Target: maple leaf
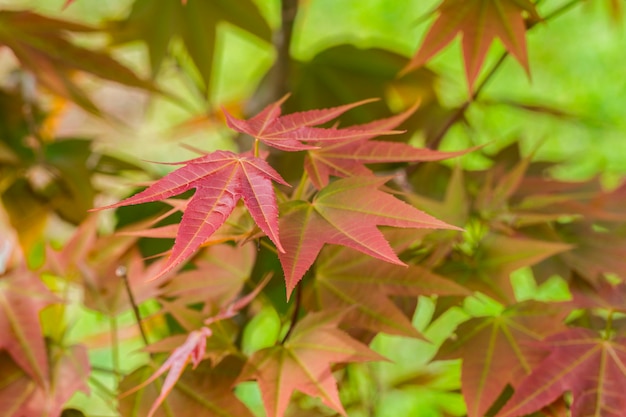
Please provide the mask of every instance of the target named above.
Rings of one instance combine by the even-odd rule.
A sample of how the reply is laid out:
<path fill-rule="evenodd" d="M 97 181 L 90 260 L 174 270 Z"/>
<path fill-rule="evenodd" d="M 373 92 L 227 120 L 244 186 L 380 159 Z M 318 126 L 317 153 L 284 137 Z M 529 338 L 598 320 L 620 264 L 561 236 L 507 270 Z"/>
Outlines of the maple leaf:
<path fill-rule="evenodd" d="M 0 276 L 0 349 L 5 349 L 22 369 L 39 384 L 44 386 L 48 383 L 49 367 L 45 344 L 40 324 L 39 313 L 43 308 L 58 300 L 43 284 L 36 275 L 29 271 L 24 266 L 9 271 L 6 275 Z"/>
<path fill-rule="evenodd" d="M 416 101 L 421 101 L 421 110 L 410 117 L 403 126 L 409 133 L 397 141 L 403 141 L 416 131 L 424 132 L 427 139 L 433 137 L 450 116 L 451 110 L 443 108 L 439 102 L 434 86 L 438 84 L 438 75 L 429 69 L 423 67 L 402 76 L 398 76 L 399 71 L 409 62 L 406 57 L 384 49 L 372 48 L 362 49 L 348 43 L 325 48 L 310 59 L 301 61 L 293 57 L 287 66 L 290 70 L 286 82 L 292 95 L 284 107 L 288 112 L 299 111 L 305 108 L 324 108 L 334 106 L 338 103 L 350 103 L 370 97 L 389 97 L 391 92 L 394 98 L 394 103 L 408 109 Z M 389 104 L 382 100 L 370 105 L 357 108 L 342 116 L 342 124 L 351 125 L 381 118 L 389 113 Z M 273 67 L 267 74 L 256 91 L 265 91 L 274 82 L 277 68 Z"/>
<path fill-rule="evenodd" d="M 573 398 L 570 409 L 571 417 L 595 416 L 622 417 L 626 408 L 626 398 L 623 394 L 623 388 L 626 384 L 626 338 L 618 338 L 611 340 L 600 337 L 596 332 L 582 328 L 573 328 L 547 338 L 542 344 L 549 352 L 548 356 L 534 368 L 533 372 L 515 386 L 515 393 L 498 414 L 498 417 L 513 417 L 525 415 L 537 410 L 551 403 L 567 391 L 571 392 Z"/>
<path fill-rule="evenodd" d="M 438 228 L 459 229 L 434 218 L 395 198 L 377 189 L 389 180 L 388 178 L 370 177 L 354 177 L 337 180 L 320 191 L 312 202 L 300 201 L 292 201 L 285 205 L 284 213 L 281 217 L 281 239 L 287 251 L 278 254 L 284 271 L 288 296 L 308 269 L 314 262 L 319 252 L 326 243 L 347 246 L 379 259 L 395 264 L 404 265 L 376 226 L 390 226 L 410 228 Z"/>
<path fill-rule="evenodd" d="M 256 247 L 252 244 L 234 247 L 228 244 L 211 245 L 194 258 L 193 264 L 196 269 L 183 271 L 177 274 L 165 284 L 162 290 L 162 297 L 183 299 L 186 304 L 205 303 L 204 310 L 208 313 L 213 312 L 205 310 L 225 305 L 233 299 L 241 290 L 245 282 L 249 278 L 253 268 L 256 254 Z M 210 279 L 205 278 L 210 275 Z"/>
<path fill-rule="evenodd" d="M 99 208 L 98 210 L 161 200 L 180 194 L 193 188 L 197 191 L 191 198 L 185 209 L 170 256 L 158 276 L 165 274 L 190 257 L 225 221 L 234 209 L 239 199 L 243 200 L 252 217 L 260 228 L 276 246 L 280 252 L 284 251 L 278 236 L 278 211 L 271 180 L 288 185 L 276 171 L 265 160 L 246 154 L 237 154 L 227 151 L 217 151 L 201 157 L 180 163 L 186 165 L 168 174 L 140 193 L 115 204 Z"/>
<path fill-rule="evenodd" d="M 345 313 L 343 321 L 354 326 L 378 332 L 408 336 L 419 337 L 420 335 L 413 325 L 394 303 L 389 300 L 389 296 L 441 295 L 471 295 L 468 290 L 419 266 L 413 265 L 406 267 L 387 263 L 371 257 L 360 254 L 349 248 L 334 247 L 324 249 L 316 262 L 314 292 L 311 296 L 318 309 L 324 310 L 342 308 L 350 309 Z"/>
<path fill-rule="evenodd" d="M 394 162 L 436 161 L 451 158 L 472 151 L 472 149 L 456 152 L 443 152 L 435 150 L 414 147 L 405 143 L 397 142 L 369 141 L 367 137 L 357 137 L 357 138 L 336 143 L 320 142 L 314 143 L 318 148 L 308 150 L 304 165 L 306 171 L 315 187 L 320 189 L 328 184 L 330 176 L 343 177 L 372 175 L 372 171 L 365 167 L 365 164 L 372 164 Z M 372 131 L 388 129 L 392 129 L 396 127 L 414 113 L 417 108 L 417 104 L 404 112 L 392 117 L 361 125 L 351 126 L 349 130 L 357 130 Z"/>
<path fill-rule="evenodd" d="M 178 417 L 253 417 L 252 413 L 247 408 L 235 395 L 232 388 L 244 364 L 243 359 L 233 356 L 227 356 L 214 367 L 207 361 L 203 362 L 194 370 L 188 370 L 182 374 L 181 378 L 165 401 L 163 406 L 155 412 L 154 417 L 169 417 L 175 414 Z M 146 417 L 159 394 L 157 384 L 150 384 L 140 390 L 119 400 L 121 416 L 129 417 Z M 121 384 L 121 390 L 138 385 L 154 370 L 150 367 L 146 366 L 134 372 L 123 380 Z"/>
<path fill-rule="evenodd" d="M 51 347 L 51 368 L 50 378 L 44 388 L 25 375 L 22 369 L 0 354 L 0 381 L 6 382 L 0 388 L 0 409 L 5 417 L 43 416 L 52 417 L 60 417 L 68 400 L 78 391 L 89 393 L 87 382 L 90 368 L 87 352 L 84 346 L 76 345 L 68 347 Z"/>
<path fill-rule="evenodd" d="M 197 367 L 204 358 L 206 348 L 207 338 L 211 337 L 213 333 L 209 327 L 201 327 L 200 329 L 191 331 L 182 345 L 176 348 L 168 358 L 154 374 L 148 379 L 138 386 L 124 394 L 125 395 L 132 393 L 151 383 L 164 373 L 169 371 L 161 388 L 160 393 L 148 413 L 147 417 L 152 417 L 160 405 L 176 384 L 189 362 L 193 363 L 193 370 Z M 267 276 L 252 292 L 238 300 L 235 300 L 217 314 L 209 318 L 204 321 L 205 326 L 207 326 L 218 321 L 233 317 L 243 308 L 252 301 L 269 281 L 272 276 Z"/>
<path fill-rule="evenodd" d="M 271 43 L 272 30 L 252 0 L 240 0 L 235 2 L 228 0 L 191 0 L 184 2 L 177 0 L 156 3 L 151 0 L 134 1 L 130 13 L 126 19 L 109 23 L 109 31 L 115 44 L 120 44 L 142 40 L 148 49 L 153 77 L 155 75 L 168 54 L 170 43 L 175 39 L 180 39 L 203 79 L 207 91 L 210 87 L 212 80 L 218 28 L 222 22 L 227 22 Z"/>
<path fill-rule="evenodd" d="M 497 316 L 474 318 L 462 323 L 456 330 L 454 340 L 448 340 L 441 346 L 437 359 L 450 359 L 460 357 L 462 361 L 462 390 L 467 406 L 468 417 L 483 417 L 508 384 L 513 384 L 524 376 L 530 373 L 545 356 L 545 350 L 539 349 L 532 344 L 564 328 L 563 320 L 568 312 L 564 309 L 554 306 L 532 301 L 527 301 L 510 307 Z"/>
<path fill-rule="evenodd" d="M 138 239 L 134 237 L 112 235 L 106 236 L 97 236 L 97 217 L 93 214 L 83 222 L 59 252 L 48 248 L 47 252 L 45 270 L 70 280 L 77 280 L 84 285 L 84 302 L 87 307 L 107 314 L 116 315 L 132 307 L 126 291 L 124 280 L 128 283 L 134 296 L 134 301 L 138 304 L 161 294 L 162 280 L 149 280 L 145 278 L 155 276 L 162 268 L 164 261 L 160 259 L 146 267 L 138 249 L 134 246 Z M 143 223 L 149 226 L 154 220 L 150 219 Z"/>
<path fill-rule="evenodd" d="M 234 117 L 224 110 L 228 126 L 238 132 L 247 134 L 269 146 L 285 151 L 295 151 L 315 149 L 318 145 L 307 145 L 302 142 L 314 142 L 329 141 L 336 142 L 357 139 L 364 139 L 380 135 L 400 133 L 396 131 L 385 130 L 374 124 L 370 127 L 338 128 L 325 128 L 313 127 L 334 119 L 350 109 L 377 100 L 371 99 L 331 108 L 305 111 L 281 116 L 281 105 L 290 96 L 286 95 L 279 100 L 266 106 L 261 112 L 247 120 L 241 120 Z"/>
<path fill-rule="evenodd" d="M 593 309 L 598 308 L 604 309 L 610 312 L 619 312 L 626 313 L 626 305 L 624 301 L 626 298 L 626 282 L 623 281 L 613 284 L 605 280 L 601 280 L 593 287 L 585 281 L 581 280 L 575 280 L 570 285 L 570 290 L 573 297 L 572 304 L 577 308 Z"/>
<path fill-rule="evenodd" d="M 309 314 L 297 323 L 285 344 L 260 350 L 255 352 L 242 372 L 240 380 L 257 379 L 268 417 L 283 417 L 290 398 L 295 389 L 308 395 L 320 397 L 324 404 L 346 416 L 338 395 L 337 386 L 331 371 L 330 363 L 349 363 L 385 359 L 337 328 L 343 315 L 336 310 Z"/>
<path fill-rule="evenodd" d="M 479 291 L 505 304 L 511 304 L 515 300 L 515 296 L 509 275 L 514 271 L 525 266 L 532 266 L 545 259 L 571 249 L 570 245 L 557 242 L 529 239 L 524 236 L 506 236 L 501 234 L 489 233 L 482 240 L 471 256 L 462 255 L 460 260 L 450 260 L 439 268 L 437 272 L 445 277 L 453 279 L 458 283 L 475 291 Z"/>
<path fill-rule="evenodd" d="M 495 38 L 499 38 L 510 53 L 520 62 L 527 72 L 529 71 L 525 34 L 526 29 L 523 14 L 527 13 L 535 19 L 540 20 L 533 3 L 529 0 L 444 0 L 437 9 L 439 16 L 430 28 L 419 49 L 403 72 L 407 72 L 421 66 L 447 45 L 460 33 L 462 34 L 462 45 L 467 79 L 471 89 L 475 81 L 491 44 Z"/>
<path fill-rule="evenodd" d="M 14 11 L 2 10 L 0 14 L 0 45 L 10 48 L 23 66 L 33 73 L 39 82 L 53 93 L 72 101 L 88 111 L 98 114 L 99 110 L 91 100 L 71 78 L 72 72 L 77 70 L 128 86 L 143 89 L 154 92 L 159 91 L 152 83 L 141 79 L 129 69 L 115 60 L 107 53 L 83 48 L 74 44 L 70 39 L 69 33 L 95 32 L 96 30 L 90 27 L 47 17 L 26 11 Z"/>

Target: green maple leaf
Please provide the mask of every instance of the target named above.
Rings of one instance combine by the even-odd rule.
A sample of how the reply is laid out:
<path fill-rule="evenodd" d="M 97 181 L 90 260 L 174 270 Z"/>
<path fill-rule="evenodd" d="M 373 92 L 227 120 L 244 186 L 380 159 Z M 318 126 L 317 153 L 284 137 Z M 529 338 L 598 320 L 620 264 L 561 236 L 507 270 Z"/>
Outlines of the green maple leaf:
<path fill-rule="evenodd" d="M 148 48 L 152 71 L 155 75 L 167 55 L 171 41 L 177 38 L 181 39 L 188 53 L 201 75 L 208 91 L 211 85 L 215 54 L 215 48 L 219 23 L 227 22 L 241 28 L 266 41 L 271 42 L 271 30 L 252 0 L 190 0 L 184 4 L 179 0 L 156 1 L 152 0 L 139 0 L 134 2 L 129 16 L 124 20 L 111 22 L 110 30 L 114 43 L 120 44 L 139 40 L 145 42 Z"/>

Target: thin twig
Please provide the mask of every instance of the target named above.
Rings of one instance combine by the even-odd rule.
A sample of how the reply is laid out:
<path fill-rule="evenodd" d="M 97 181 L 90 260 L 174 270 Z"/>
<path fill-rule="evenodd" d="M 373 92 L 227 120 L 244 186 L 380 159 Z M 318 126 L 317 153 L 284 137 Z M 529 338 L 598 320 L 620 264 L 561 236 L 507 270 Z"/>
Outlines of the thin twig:
<path fill-rule="evenodd" d="M 143 327 L 140 312 L 137 304 L 133 295 L 131 287 L 128 279 L 126 267 L 121 266 L 116 269 L 116 275 L 121 278 L 124 283 L 125 288 L 130 302 L 132 307 L 136 322 L 145 345 L 148 346 L 149 342 L 145 331 Z"/>

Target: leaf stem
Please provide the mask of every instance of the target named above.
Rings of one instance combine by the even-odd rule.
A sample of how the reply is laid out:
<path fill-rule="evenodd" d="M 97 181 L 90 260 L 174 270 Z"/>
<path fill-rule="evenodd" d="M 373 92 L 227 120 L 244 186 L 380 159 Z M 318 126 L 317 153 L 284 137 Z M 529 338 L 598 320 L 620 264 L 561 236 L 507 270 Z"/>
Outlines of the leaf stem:
<path fill-rule="evenodd" d="M 255 138 L 253 147 L 253 151 L 254 157 L 258 158 L 259 156 L 259 140 Z"/>
<path fill-rule="evenodd" d="M 297 187 L 292 195 L 292 200 L 300 200 L 302 199 L 306 189 L 309 184 L 309 178 L 308 174 L 306 170 L 303 170 L 303 172 L 299 183 Z"/>
<path fill-rule="evenodd" d="M 302 281 L 295 287 L 296 295 L 295 293 L 294 309 L 292 315 L 291 322 L 290 326 L 287 332 L 283 338 L 280 344 L 284 344 L 288 339 L 296 325 L 298 321 L 301 302 L 302 296 Z"/>
<path fill-rule="evenodd" d="M 609 310 L 607 320 L 606 319 L 605 332 L 604 339 L 608 340 L 611 338 L 611 334 L 613 330 L 613 318 L 614 310 L 610 309 L 612 310 Z"/>

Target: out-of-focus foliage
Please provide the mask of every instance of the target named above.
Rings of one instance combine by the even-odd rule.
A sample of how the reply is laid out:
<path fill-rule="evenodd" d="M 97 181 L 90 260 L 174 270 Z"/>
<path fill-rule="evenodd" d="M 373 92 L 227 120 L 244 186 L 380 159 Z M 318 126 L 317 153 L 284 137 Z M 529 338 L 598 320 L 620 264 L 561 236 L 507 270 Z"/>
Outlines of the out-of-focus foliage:
<path fill-rule="evenodd" d="M 549 416 L 624 415 L 625 352 L 626 218 L 624 97 L 623 10 L 618 1 L 442 0 L 391 2 L 384 0 L 110 0 L 8 0 L 0 3 L 0 411 L 6 417 L 273 416 Z"/>

